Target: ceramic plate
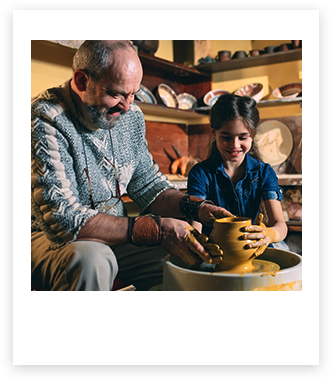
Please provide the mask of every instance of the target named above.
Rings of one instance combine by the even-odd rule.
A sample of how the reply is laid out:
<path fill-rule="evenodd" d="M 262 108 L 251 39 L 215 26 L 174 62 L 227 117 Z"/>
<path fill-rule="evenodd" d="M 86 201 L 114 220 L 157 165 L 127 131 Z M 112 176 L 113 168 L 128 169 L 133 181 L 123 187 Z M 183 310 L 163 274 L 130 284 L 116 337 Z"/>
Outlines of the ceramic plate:
<path fill-rule="evenodd" d="M 250 83 L 252 84 L 248 84 L 238 89 L 233 93 L 240 96 L 248 96 L 256 100 L 256 102 L 259 102 L 263 96 L 264 92 L 263 85 L 259 83 Z"/>
<path fill-rule="evenodd" d="M 185 110 L 190 109 L 197 106 L 197 99 L 193 96 L 190 94 L 184 93 L 177 95 L 177 99 L 179 104 L 178 108 Z"/>
<path fill-rule="evenodd" d="M 291 84 L 285 85 L 275 89 L 273 92 L 273 95 L 277 98 L 294 98 L 298 96 L 302 91 L 302 84 L 300 83 L 293 83 Z"/>
<path fill-rule="evenodd" d="M 139 91 L 135 96 L 139 101 L 147 103 L 157 104 L 157 100 L 156 99 L 150 90 L 146 87 L 142 85 L 140 85 L 140 89 Z"/>
<path fill-rule="evenodd" d="M 213 106 L 214 104 L 220 96 L 225 94 L 229 94 L 229 92 L 225 90 L 217 89 L 216 90 L 212 90 L 207 93 L 203 98 L 203 102 L 208 106 Z"/>
<path fill-rule="evenodd" d="M 177 96 L 173 89 L 171 89 L 168 85 L 164 84 L 160 84 L 158 87 L 157 92 L 158 96 L 162 103 L 168 107 L 178 108 L 179 104 L 178 103 Z"/>
<path fill-rule="evenodd" d="M 280 165 L 287 160 L 290 155 L 292 151 L 294 142 L 293 140 L 293 136 L 289 128 L 283 123 L 277 120 L 269 120 L 263 122 L 259 125 L 255 141 L 258 147 L 263 161 L 268 163 L 272 166 Z"/>

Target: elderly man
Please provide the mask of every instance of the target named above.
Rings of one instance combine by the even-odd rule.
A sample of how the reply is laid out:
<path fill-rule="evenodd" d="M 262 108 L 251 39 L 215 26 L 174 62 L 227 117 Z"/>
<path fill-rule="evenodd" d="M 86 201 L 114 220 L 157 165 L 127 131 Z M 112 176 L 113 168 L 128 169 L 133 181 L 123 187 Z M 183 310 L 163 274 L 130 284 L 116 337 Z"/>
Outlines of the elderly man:
<path fill-rule="evenodd" d="M 133 103 L 135 94 L 139 91 L 143 73 L 139 57 L 129 41 L 84 41 L 74 57 L 72 78 L 61 86 L 49 89 L 32 100 L 32 245 L 31 251 L 32 265 L 32 284 L 47 290 L 112 290 L 114 279 L 118 277 L 133 284 L 139 290 L 146 290 L 162 281 L 163 260 L 168 252 L 181 258 L 185 263 L 192 264 L 204 261 L 216 263 L 221 260 L 221 253 L 218 247 L 206 243 L 185 219 L 193 219 L 212 225 L 215 218 L 231 214 L 205 200 L 194 199 L 175 189 L 159 169 L 147 147 L 143 112 Z M 126 192 L 142 211 L 141 215 L 135 218 L 126 216 L 126 210 L 120 197 Z"/>

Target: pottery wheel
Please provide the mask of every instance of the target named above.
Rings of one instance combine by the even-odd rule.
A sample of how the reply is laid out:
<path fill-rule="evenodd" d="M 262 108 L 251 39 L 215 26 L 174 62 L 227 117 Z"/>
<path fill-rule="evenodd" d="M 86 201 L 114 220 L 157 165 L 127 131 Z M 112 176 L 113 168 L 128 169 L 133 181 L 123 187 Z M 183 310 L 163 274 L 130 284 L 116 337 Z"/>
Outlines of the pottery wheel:
<path fill-rule="evenodd" d="M 280 270 L 280 266 L 277 264 L 273 262 L 265 260 L 254 259 L 252 262 L 252 264 L 254 268 L 250 273 L 271 273 L 276 272 Z M 230 270 L 231 271 L 218 271 L 218 273 L 234 273 L 234 272 Z"/>

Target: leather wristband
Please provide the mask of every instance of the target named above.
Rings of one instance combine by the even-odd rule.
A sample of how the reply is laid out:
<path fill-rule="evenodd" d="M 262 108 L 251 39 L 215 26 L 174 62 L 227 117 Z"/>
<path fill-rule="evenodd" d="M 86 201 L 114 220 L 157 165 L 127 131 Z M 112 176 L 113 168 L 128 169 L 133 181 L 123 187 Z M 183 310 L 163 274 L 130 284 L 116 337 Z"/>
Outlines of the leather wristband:
<path fill-rule="evenodd" d="M 180 210 L 183 215 L 189 220 L 194 220 L 200 222 L 200 220 L 198 216 L 198 212 L 201 205 L 205 203 L 208 203 L 214 205 L 212 201 L 210 201 L 198 198 L 193 196 L 187 195 L 186 195 L 181 199 L 180 204 Z"/>
<path fill-rule="evenodd" d="M 151 216 L 147 216 L 129 217 L 128 235 L 128 239 L 129 243 L 139 246 L 152 246 L 161 244 L 162 237 L 161 220 L 160 216 L 149 215 Z"/>

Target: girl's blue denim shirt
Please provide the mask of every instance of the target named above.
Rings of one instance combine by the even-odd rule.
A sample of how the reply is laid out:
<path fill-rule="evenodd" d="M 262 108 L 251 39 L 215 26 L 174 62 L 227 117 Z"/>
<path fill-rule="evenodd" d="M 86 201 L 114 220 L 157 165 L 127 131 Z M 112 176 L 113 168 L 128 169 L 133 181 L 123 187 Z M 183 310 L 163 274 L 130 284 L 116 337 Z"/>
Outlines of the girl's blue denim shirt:
<path fill-rule="evenodd" d="M 270 165 L 253 158 L 247 153 L 245 159 L 245 169 L 242 177 L 235 186 L 225 171 L 219 151 L 217 151 L 209 158 L 195 165 L 191 170 L 188 176 L 188 194 L 204 199 L 211 200 L 215 205 L 223 207 L 235 215 L 251 218 L 253 224 L 258 214 L 261 200 L 275 199 L 281 201 L 283 197 L 283 191 L 278 183 L 278 179 L 275 172 Z M 202 232 L 209 236 L 212 230 L 212 227 L 203 226 Z"/>

